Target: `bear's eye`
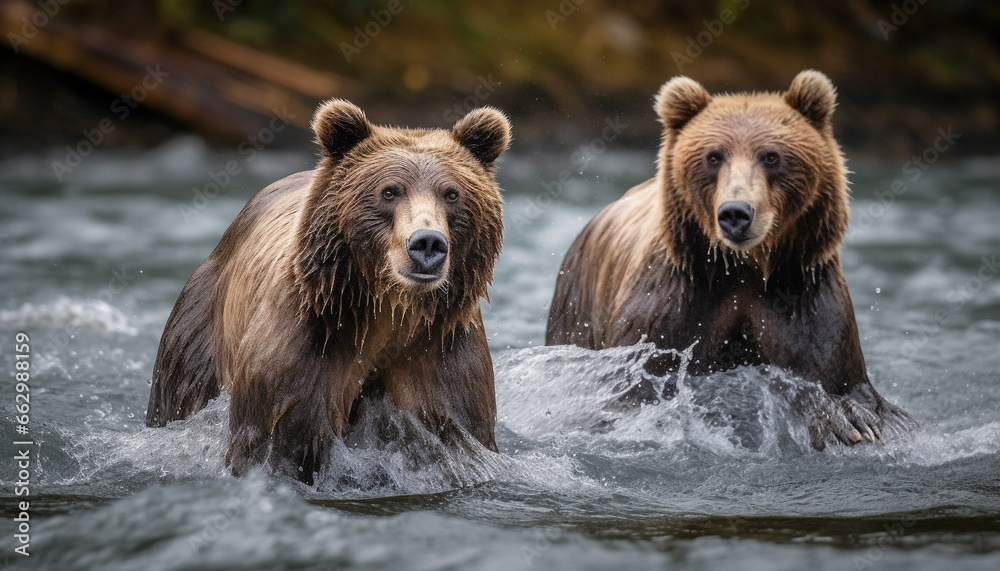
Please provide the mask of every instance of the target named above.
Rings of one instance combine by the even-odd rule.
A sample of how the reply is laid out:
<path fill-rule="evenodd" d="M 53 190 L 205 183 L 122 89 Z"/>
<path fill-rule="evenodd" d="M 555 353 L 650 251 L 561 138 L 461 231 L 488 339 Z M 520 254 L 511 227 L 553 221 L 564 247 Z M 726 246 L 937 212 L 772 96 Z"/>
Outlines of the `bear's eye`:
<path fill-rule="evenodd" d="M 715 151 L 711 151 L 706 157 L 706 163 L 711 167 L 718 167 L 722 163 L 724 158 L 721 152 Z"/>
<path fill-rule="evenodd" d="M 382 196 L 384 200 L 389 201 L 394 200 L 398 195 L 398 189 L 392 186 L 388 186 L 382 190 Z"/>
<path fill-rule="evenodd" d="M 453 189 L 448 189 L 444 195 L 446 200 L 450 202 L 454 202 L 458 200 L 459 194 L 457 190 Z"/>
<path fill-rule="evenodd" d="M 763 161 L 766 165 L 770 166 L 774 166 L 778 164 L 780 160 L 779 153 L 772 151 L 770 152 L 766 152 L 763 156 Z"/>

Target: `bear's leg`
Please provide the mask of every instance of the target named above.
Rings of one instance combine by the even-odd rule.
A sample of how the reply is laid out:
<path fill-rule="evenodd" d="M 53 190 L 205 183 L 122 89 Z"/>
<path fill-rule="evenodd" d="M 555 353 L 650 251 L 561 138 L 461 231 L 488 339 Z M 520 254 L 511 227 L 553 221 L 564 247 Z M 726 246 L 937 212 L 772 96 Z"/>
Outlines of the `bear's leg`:
<path fill-rule="evenodd" d="M 307 335 L 296 335 L 294 329 L 286 330 L 281 342 L 273 345 L 274 353 L 238 359 L 243 368 L 236 370 L 231 384 L 230 431 L 231 435 L 227 462 L 236 476 L 242 475 L 250 466 L 267 463 L 276 471 L 313 486 L 315 476 L 328 461 L 332 442 L 345 434 L 352 404 L 360 393 L 361 385 L 354 379 L 361 378 L 354 349 L 339 358 L 322 355 L 322 346 L 316 347 Z"/>
<path fill-rule="evenodd" d="M 272 412 L 275 406 L 271 389 L 268 384 L 260 379 L 241 379 L 231 387 L 231 398 L 229 416 L 230 439 L 226 456 L 226 464 L 237 477 L 243 476 L 252 466 L 263 464 L 269 454 Z"/>
<path fill-rule="evenodd" d="M 428 429 L 446 440 L 457 438 L 456 429 L 460 429 L 473 437 L 489 450 L 497 451 L 494 432 L 496 411 L 493 367 L 481 319 L 467 329 L 461 327 L 441 339 L 437 331 L 432 332 L 431 339 L 407 347 L 403 355 L 382 371 L 385 393 L 395 407 L 412 412 Z"/>
<path fill-rule="evenodd" d="M 792 289 L 803 308 L 796 318 L 775 309 L 780 304 L 770 303 L 771 311 L 761 317 L 761 323 L 766 322 L 767 329 L 753 332 L 760 341 L 760 360 L 787 369 L 803 379 L 816 382 L 829 398 L 814 400 L 804 394 L 798 398 L 796 409 L 809 416 L 812 445 L 821 450 L 826 441 L 839 441 L 845 444 L 880 441 L 894 432 L 906 432 L 918 426 L 910 415 L 886 401 L 875 389 L 868 376 L 850 296 L 838 266 L 822 272 L 809 295 Z"/>
<path fill-rule="evenodd" d="M 314 478 L 328 462 L 331 446 L 336 436 L 328 420 L 326 400 L 319 392 L 304 400 L 297 400 L 282 407 L 280 417 L 276 419 L 271 437 L 272 445 L 270 463 L 278 472 L 297 479 L 310 486 L 314 484 Z"/>
<path fill-rule="evenodd" d="M 250 467 L 268 462 L 275 471 L 297 479 L 308 485 L 313 485 L 315 475 L 327 461 L 330 447 L 335 436 L 328 419 L 324 387 L 314 382 L 312 388 L 301 382 L 282 383 L 280 388 L 259 384 L 264 390 L 248 388 L 233 390 L 230 412 L 230 439 L 226 462 L 235 476 L 242 476 Z"/>
<path fill-rule="evenodd" d="M 257 378 L 245 383 L 234 383 L 230 412 L 230 439 L 227 462 L 235 476 L 241 476 L 252 466 L 267 462 L 275 471 L 297 479 L 308 485 L 313 485 L 314 477 L 328 460 L 330 447 L 336 435 L 331 425 L 327 394 L 328 375 L 322 375 L 317 367 L 297 367 L 278 374 L 277 378 Z"/>

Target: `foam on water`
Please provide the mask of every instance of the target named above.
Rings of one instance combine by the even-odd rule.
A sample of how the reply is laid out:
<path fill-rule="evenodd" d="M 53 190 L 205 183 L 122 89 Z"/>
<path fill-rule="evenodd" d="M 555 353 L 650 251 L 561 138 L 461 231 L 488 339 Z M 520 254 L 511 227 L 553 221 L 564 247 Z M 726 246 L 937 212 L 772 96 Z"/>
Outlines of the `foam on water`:
<path fill-rule="evenodd" d="M 373 497 L 434 493 L 492 482 L 525 486 L 550 493 L 574 495 L 602 487 L 600 472 L 581 464 L 580 456 L 631 461 L 652 466 L 667 462 L 684 470 L 707 470 L 726 458 L 759 463 L 782 459 L 793 463 L 805 457 L 825 458 L 834 465 L 875 458 L 883 467 L 934 466 L 1000 453 L 1000 421 L 946 432 L 932 422 L 909 434 L 887 433 L 887 443 L 849 447 L 834 445 L 819 453 L 812 448 L 808 428 L 811 415 L 836 409 L 834 401 L 813 385 L 776 368 L 748 367 L 703 377 L 676 376 L 677 395 L 655 404 L 624 408 L 618 401 L 633 385 L 649 378 L 643 364 L 663 352 L 648 342 L 634 346 L 595 351 L 568 346 L 506 350 L 495 357 L 500 455 L 488 450 L 464 432 L 446 443 L 411 415 L 382 404 L 370 405 L 349 438 L 332 444 L 329 462 L 311 489 L 284 478 L 309 497 Z M 72 460 L 47 473 L 49 485 L 77 488 L 106 481 L 112 474 L 121 494 L 139 490 L 154 482 L 198 481 L 233 478 L 223 463 L 229 438 L 227 391 L 200 412 L 162 428 L 120 429 L 136 421 L 124 417 L 126 408 L 105 407 L 88 416 L 83 426 L 54 426 L 52 444 Z M 801 411 L 802 402 L 813 402 L 813 411 Z M 41 363 L 43 367 L 60 370 L 61 363 Z M 687 352 L 680 352 L 682 371 Z"/>
<path fill-rule="evenodd" d="M 704 377 L 690 377 L 684 373 L 691 348 L 681 352 L 659 350 L 649 342 L 633 346 L 594 351 L 568 346 L 532 348 L 501 353 L 496 362 L 498 407 L 503 413 L 502 420 L 514 430 L 534 438 L 600 446 L 603 453 L 626 453 L 636 446 L 668 449 L 686 446 L 700 447 L 711 453 L 725 455 L 802 453 L 812 448 L 808 427 L 810 419 L 818 415 L 839 414 L 839 405 L 813 383 L 804 381 L 774 367 L 745 367 Z M 660 394 L 664 383 L 676 384 L 677 394 L 672 398 L 634 408 L 619 405 L 620 398 L 641 382 L 651 382 Z M 646 361 L 670 353 L 680 358 L 679 373 L 668 379 L 652 377 L 645 369 Z"/>
<path fill-rule="evenodd" d="M 305 496 L 322 498 L 373 497 L 433 493 L 473 486 L 487 482 L 511 482 L 559 490 L 580 478 L 571 459 L 544 456 L 530 451 L 498 454 L 486 449 L 470 435 L 462 433 L 444 442 L 410 414 L 382 405 L 370 406 L 346 441 L 338 440 L 331 445 L 329 462 L 317 476 L 315 487 L 306 487 L 289 478 L 277 478 L 297 487 Z M 229 394 L 225 392 L 186 420 L 172 422 L 163 428 L 142 428 L 136 431 L 123 431 L 98 427 L 82 431 L 60 430 L 60 444 L 74 460 L 73 470 L 51 477 L 49 484 L 74 488 L 108 481 L 110 477 L 122 486 L 120 492 L 137 491 L 154 482 L 200 481 L 233 478 L 224 463 L 229 437 Z M 388 431 L 398 438 L 387 442 L 380 437 Z M 102 425 L 116 425 L 115 419 L 102 419 Z"/>
<path fill-rule="evenodd" d="M 0 327 L 15 329 L 33 327 L 58 328 L 96 332 L 112 332 L 135 336 L 139 331 L 130 325 L 127 317 L 117 308 L 99 299 L 80 300 L 59 296 L 52 301 L 41 303 L 24 303 L 18 309 L 0 310 Z"/>

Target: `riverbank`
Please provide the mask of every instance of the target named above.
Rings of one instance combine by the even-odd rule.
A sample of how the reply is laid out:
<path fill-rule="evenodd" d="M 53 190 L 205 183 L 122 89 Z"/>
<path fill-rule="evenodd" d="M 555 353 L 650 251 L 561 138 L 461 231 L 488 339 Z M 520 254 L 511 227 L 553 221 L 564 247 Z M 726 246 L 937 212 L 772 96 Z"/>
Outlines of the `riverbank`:
<path fill-rule="evenodd" d="M 277 102 L 292 101 L 290 127 L 271 134 L 271 148 L 308 148 L 308 113 L 321 98 L 345 96 L 362 106 L 376 123 L 445 127 L 475 105 L 495 105 L 514 121 L 514 144 L 526 148 L 572 148 L 600 136 L 608 119 L 624 126 L 614 142 L 624 148 L 648 148 L 656 146 L 660 128 L 651 109 L 653 93 L 670 77 L 683 73 L 701 82 L 711 91 L 783 90 L 798 70 L 815 67 L 830 76 L 838 87 L 840 104 L 834 122 L 836 135 L 848 154 L 882 157 L 909 157 L 931 146 L 942 128 L 961 137 L 948 158 L 1000 153 L 1000 115 L 994 102 L 1000 99 L 1000 7 L 982 1 L 946 6 L 915 1 L 881 7 L 858 1 L 803 10 L 764 0 L 722 2 L 713 7 L 695 8 L 637 1 L 605 5 L 597 1 L 565 0 L 548 5 L 487 2 L 474 6 L 448 1 L 427 4 L 360 2 L 330 6 L 295 0 L 277 14 L 229 0 L 214 7 L 182 1 L 140 9 L 96 0 L 82 7 L 69 3 L 57 14 L 37 19 L 39 37 L 62 27 L 73 32 L 89 27 L 130 48 L 114 50 L 98 63 L 128 59 L 135 77 L 108 81 L 85 66 L 68 67 L 48 49 L 29 50 L 30 26 L 19 29 L 15 18 L 0 55 L 0 155 L 76 145 L 97 127 L 107 147 L 151 147 L 183 132 L 194 132 L 218 147 L 236 147 L 271 121 L 263 93 Z M 162 64 L 178 49 L 185 50 L 166 88 L 121 117 L 112 108 L 127 85 L 142 83 L 144 66 Z M 254 75 L 252 89 L 237 81 L 227 94 L 222 84 Z M 24 0 L 2 0 L 30 14 L 36 8 Z M 26 39 L 22 46 L 9 34 Z"/>

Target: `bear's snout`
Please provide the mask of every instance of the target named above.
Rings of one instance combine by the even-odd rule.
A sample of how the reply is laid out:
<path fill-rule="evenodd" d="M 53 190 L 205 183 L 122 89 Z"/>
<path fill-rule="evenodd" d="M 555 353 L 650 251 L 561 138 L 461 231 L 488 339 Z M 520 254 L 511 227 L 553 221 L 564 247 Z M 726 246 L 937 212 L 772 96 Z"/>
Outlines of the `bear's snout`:
<path fill-rule="evenodd" d="M 720 206 L 717 212 L 717 219 L 719 226 L 722 230 L 725 238 L 736 243 L 744 242 L 748 238 L 747 233 L 753 223 L 754 215 L 754 210 L 750 204 L 744 201 L 727 201 Z"/>
<path fill-rule="evenodd" d="M 432 281 L 441 278 L 438 272 L 447 258 L 448 250 L 448 242 L 446 236 L 440 232 L 431 230 L 418 230 L 408 238 L 406 246 L 408 255 L 414 264 L 414 270 L 409 277 L 421 281 Z"/>

